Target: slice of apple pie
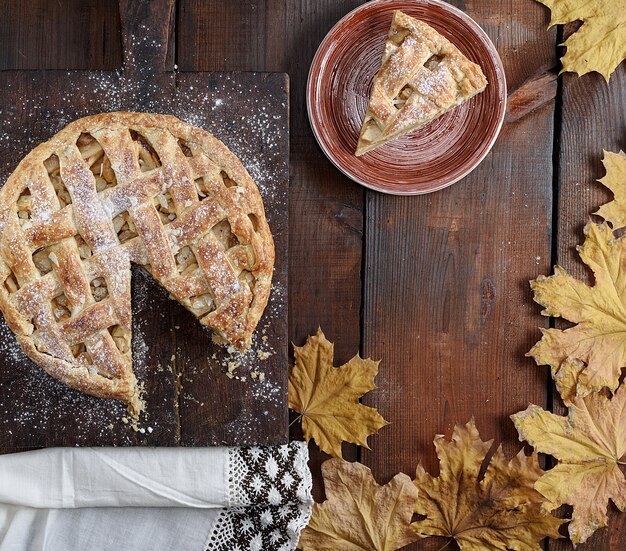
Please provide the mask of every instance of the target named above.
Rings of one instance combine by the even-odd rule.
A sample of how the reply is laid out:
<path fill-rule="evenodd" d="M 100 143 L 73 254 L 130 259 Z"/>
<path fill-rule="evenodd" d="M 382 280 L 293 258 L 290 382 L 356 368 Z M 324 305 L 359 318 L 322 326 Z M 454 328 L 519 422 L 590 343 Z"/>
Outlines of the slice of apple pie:
<path fill-rule="evenodd" d="M 355 155 L 360 156 L 392 140 L 424 125 L 464 102 L 485 89 L 487 81 L 479 65 L 470 61 L 448 40 L 427 24 L 409 16 L 400 11 L 395 11 L 381 63 L 381 67 L 374 79 L 368 109 L 364 119 Z"/>

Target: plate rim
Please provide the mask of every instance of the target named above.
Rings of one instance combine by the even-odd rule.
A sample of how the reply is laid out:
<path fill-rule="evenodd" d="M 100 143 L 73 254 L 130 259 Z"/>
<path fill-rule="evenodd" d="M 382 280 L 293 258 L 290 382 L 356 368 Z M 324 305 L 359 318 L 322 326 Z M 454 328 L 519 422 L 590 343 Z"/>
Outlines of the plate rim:
<path fill-rule="evenodd" d="M 445 189 L 461 180 L 477 168 L 491 151 L 501 131 L 505 119 L 508 99 L 508 88 L 505 70 L 498 52 L 493 42 L 484 29 L 470 16 L 458 8 L 440 0 L 403 0 L 428 7 L 436 5 L 469 23 L 473 31 L 482 35 L 495 61 L 496 69 L 503 76 L 499 81 L 502 87 L 499 119 L 493 135 L 488 142 L 484 152 L 458 176 L 433 187 L 426 189 L 396 190 L 363 180 L 340 164 L 322 141 L 318 131 L 316 120 L 312 113 L 313 79 L 313 69 L 328 49 L 323 47 L 331 35 L 339 28 L 344 25 L 347 19 L 362 11 L 376 10 L 380 5 L 389 4 L 402 0 L 371 0 L 350 11 L 334 24 L 321 41 L 311 62 L 307 76 L 306 95 L 307 113 L 311 129 L 318 145 L 325 155 L 339 171 L 356 183 L 372 190 L 389 195 L 406 196 L 424 195 Z"/>

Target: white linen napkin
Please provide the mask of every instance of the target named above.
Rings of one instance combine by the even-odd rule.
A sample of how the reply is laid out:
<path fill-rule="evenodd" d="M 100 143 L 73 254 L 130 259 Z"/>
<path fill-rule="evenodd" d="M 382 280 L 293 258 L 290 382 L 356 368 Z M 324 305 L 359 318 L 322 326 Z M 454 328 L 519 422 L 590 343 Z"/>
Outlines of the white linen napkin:
<path fill-rule="evenodd" d="M 307 446 L 300 441 L 283 446 L 262 448 L 55 448 L 0 456 L 0 551 L 134 550 L 175 549 L 182 551 L 263 550 L 287 551 L 295 549 L 300 531 L 308 521 L 312 507 L 311 486 Z"/>

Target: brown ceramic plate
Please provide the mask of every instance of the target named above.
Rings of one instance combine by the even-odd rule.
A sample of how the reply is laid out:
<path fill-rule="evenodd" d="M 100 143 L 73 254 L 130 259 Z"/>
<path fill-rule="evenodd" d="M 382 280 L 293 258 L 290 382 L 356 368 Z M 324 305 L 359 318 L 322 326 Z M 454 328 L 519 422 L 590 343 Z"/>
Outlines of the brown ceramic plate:
<path fill-rule="evenodd" d="M 464 177 L 478 165 L 491 149 L 501 128 L 505 112 L 507 91 L 504 70 L 494 45 L 476 22 L 459 10 L 439 0 L 373 0 L 352 11 L 334 26 L 322 42 L 315 56 L 310 70 L 307 91 L 307 105 L 311 126 L 321 148 L 338 169 L 360 184 L 385 193 L 407 195 L 428 193 L 448 186 Z M 362 121 L 367 108 L 371 84 L 379 66 L 393 12 L 398 9 L 426 22 L 456 45 L 468 58 L 481 66 L 489 82 L 485 91 L 425 126 L 360 157 L 354 155 Z"/>

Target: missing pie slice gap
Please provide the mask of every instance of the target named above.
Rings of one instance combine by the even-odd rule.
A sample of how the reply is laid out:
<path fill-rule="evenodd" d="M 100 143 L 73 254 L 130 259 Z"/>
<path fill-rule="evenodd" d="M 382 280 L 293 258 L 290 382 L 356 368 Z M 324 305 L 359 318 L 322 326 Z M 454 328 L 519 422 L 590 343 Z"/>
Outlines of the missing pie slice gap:
<path fill-rule="evenodd" d="M 356 156 L 360 156 L 392 140 L 423 126 L 483 91 L 488 83 L 480 66 L 468 59 L 456 46 L 427 24 L 400 11 L 395 11 L 379 69 L 374 79 L 368 107 L 363 123 L 356 150 Z"/>

